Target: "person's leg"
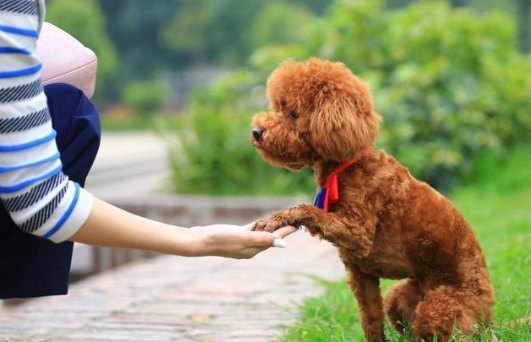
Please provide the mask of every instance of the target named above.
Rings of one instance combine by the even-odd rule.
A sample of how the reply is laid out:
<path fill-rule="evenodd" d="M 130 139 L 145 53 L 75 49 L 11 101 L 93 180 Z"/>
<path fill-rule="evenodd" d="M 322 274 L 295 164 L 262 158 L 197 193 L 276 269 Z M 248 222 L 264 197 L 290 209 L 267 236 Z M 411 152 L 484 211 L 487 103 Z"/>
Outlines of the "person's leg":
<path fill-rule="evenodd" d="M 0 202 L 0 298 L 31 297 L 66 294 L 68 290 L 68 282 L 73 246 L 72 242 L 65 242 L 58 244 L 23 233 L 18 230 Z M 100 139 L 100 129 L 99 116 L 95 107 L 85 95 L 75 87 L 64 84 L 54 84 L 44 87 L 47 98 L 53 126 L 57 133 L 56 142 L 61 155 L 63 171 L 72 180 L 83 186 L 98 151 Z"/>

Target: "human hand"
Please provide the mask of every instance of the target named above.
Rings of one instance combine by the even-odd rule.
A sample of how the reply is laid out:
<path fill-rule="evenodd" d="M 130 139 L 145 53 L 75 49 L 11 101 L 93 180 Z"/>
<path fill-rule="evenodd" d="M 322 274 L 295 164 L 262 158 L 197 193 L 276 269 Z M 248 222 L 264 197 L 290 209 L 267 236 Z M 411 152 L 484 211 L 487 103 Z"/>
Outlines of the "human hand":
<path fill-rule="evenodd" d="M 191 248 L 195 256 L 219 256 L 240 259 L 248 259 L 253 257 L 257 254 L 273 246 L 281 247 L 285 247 L 285 242 L 281 239 L 296 231 L 297 228 L 290 226 L 283 227 L 277 230 L 273 233 L 265 232 L 254 232 L 249 229 L 255 224 L 253 223 L 244 227 L 240 226 L 225 224 L 219 224 L 207 226 L 193 227 L 189 229 L 194 237 Z"/>

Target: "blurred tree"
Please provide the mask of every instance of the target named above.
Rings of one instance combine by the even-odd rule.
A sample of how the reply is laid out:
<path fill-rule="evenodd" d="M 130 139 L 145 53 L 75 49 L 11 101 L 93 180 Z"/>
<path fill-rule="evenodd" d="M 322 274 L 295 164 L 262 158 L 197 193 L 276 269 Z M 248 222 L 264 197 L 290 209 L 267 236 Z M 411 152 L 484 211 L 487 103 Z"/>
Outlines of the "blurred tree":
<path fill-rule="evenodd" d="M 213 29 L 209 32 L 213 42 L 213 49 L 217 51 L 216 58 L 221 62 L 228 65 L 237 65 L 244 62 L 251 53 L 253 49 L 247 45 L 245 40 L 246 32 L 260 13 L 267 0 L 250 0 L 246 1 L 234 0 L 214 0 L 209 2 L 211 7 L 213 17 Z"/>
<path fill-rule="evenodd" d="M 324 13 L 328 8 L 333 1 L 331 0 L 297 0 L 293 1 L 290 1 L 290 3 L 294 3 L 304 5 L 308 8 L 312 10 L 315 14 L 320 15 L 324 14 Z"/>
<path fill-rule="evenodd" d="M 203 62 L 207 59 L 207 52 L 210 42 L 208 35 L 212 18 L 211 12 L 206 0 L 185 1 L 180 7 L 172 21 L 162 29 L 162 36 L 164 41 L 168 47 L 182 53 L 187 53 L 191 55 L 194 63 Z"/>
<path fill-rule="evenodd" d="M 271 18 L 272 14 L 265 13 L 265 6 L 272 6 L 270 1 L 264 0 L 197 0 L 193 1 L 185 0 L 176 0 L 178 9 L 171 21 L 165 23 L 161 29 L 160 36 L 167 47 L 182 56 L 186 56 L 184 64 L 179 65 L 183 68 L 198 62 L 220 63 L 231 66 L 236 66 L 244 63 L 257 45 L 253 42 L 249 43 L 249 28 L 258 26 L 257 21 L 264 23 L 263 17 L 267 16 Z M 277 24 L 287 27 L 295 27 L 288 22 L 299 20 L 308 13 L 322 14 L 333 0 L 293 0 L 285 3 L 285 10 L 290 11 L 284 14 L 285 23 L 270 24 L 269 29 L 274 31 L 273 35 L 279 36 L 280 28 L 276 28 Z M 275 4 L 281 1 L 271 1 Z M 271 35 L 268 39 L 275 39 Z M 277 18 L 280 14 L 273 15 Z M 304 13 L 298 13 L 302 9 Z"/>
<path fill-rule="evenodd" d="M 513 14 L 515 11 L 515 1 L 484 0 L 467 0 L 468 4 L 476 11 L 484 13 L 491 12 L 497 10 L 501 10 Z"/>
<path fill-rule="evenodd" d="M 185 63 L 180 66 L 184 68 L 191 64 L 209 62 L 216 62 L 231 65 L 236 65 L 243 62 L 252 49 L 244 44 L 244 33 L 252 23 L 254 17 L 262 7 L 266 0 L 249 0 L 245 1 L 235 0 L 197 0 L 193 1 L 177 0 L 178 9 L 173 18 L 161 28 L 160 35 L 166 46 L 175 52 L 187 57 Z"/>
<path fill-rule="evenodd" d="M 182 191 L 199 191 L 223 193 L 265 191 L 252 175 L 261 175 L 260 179 L 282 180 L 283 176 L 267 168 L 250 146 L 241 144 L 249 135 L 249 113 L 263 110 L 267 102 L 264 96 L 264 85 L 271 69 L 287 58 L 302 60 L 314 56 L 343 62 L 371 85 L 377 110 L 385 118 L 378 144 L 394 155 L 417 176 L 446 191 L 458 184 L 463 177 L 473 174 L 473 156 L 482 151 L 501 152 L 516 143 L 528 138 L 531 127 L 531 98 L 528 93 L 531 88 L 531 59 L 518 53 L 514 19 L 499 11 L 479 14 L 469 9 L 454 10 L 448 1 L 419 1 L 403 9 L 388 11 L 381 0 L 338 0 L 321 20 L 313 20 L 314 28 L 311 35 L 301 44 L 264 46 L 253 54 L 245 68 L 224 77 L 215 85 L 192 98 L 189 116 L 196 123 L 188 126 L 195 133 L 182 132 L 180 150 L 173 156 L 176 167 L 174 178 Z M 196 181 L 200 171 L 207 181 Z M 231 181 L 238 181 L 238 186 L 225 187 Z M 241 174 L 241 165 L 245 165 L 245 173 Z M 280 189 L 288 189 L 282 181 Z M 207 150 L 209 163 L 205 163 Z M 193 170 L 189 175 L 184 170 Z"/>
<path fill-rule="evenodd" d="M 518 34 L 520 51 L 524 53 L 529 53 L 531 50 L 531 0 L 516 0 L 517 6 L 517 12 L 518 26 L 519 30 Z"/>
<path fill-rule="evenodd" d="M 248 45 L 255 49 L 273 44 L 301 43 L 308 38 L 308 29 L 315 19 L 313 14 L 305 5 L 289 3 L 279 0 L 274 0 L 267 3 L 262 9 L 257 17 L 254 21 L 249 29 L 247 39 Z"/>
<path fill-rule="evenodd" d="M 454 8 L 462 7 L 466 7 L 468 5 L 468 1 L 466 0 L 450 0 L 450 2 Z"/>
<path fill-rule="evenodd" d="M 173 0 L 158 0 L 154 1 L 136 0 L 97 0 L 108 19 L 106 23 L 109 33 L 118 48 L 122 68 L 119 80 L 123 82 L 151 79 L 160 71 L 179 66 L 186 62 L 186 56 L 177 54 L 167 47 L 159 37 L 160 27 L 168 23 L 175 14 L 181 1 Z M 70 1 L 76 4 L 80 1 Z"/>
<path fill-rule="evenodd" d="M 49 19 L 57 22 L 59 26 L 64 26 L 63 21 L 68 23 L 68 31 L 79 37 L 78 31 L 82 31 L 92 41 L 102 46 L 111 45 L 111 50 L 116 51 L 108 58 L 104 48 L 94 48 L 99 56 L 102 76 L 98 82 L 99 91 L 104 88 L 105 98 L 115 100 L 121 98 L 122 85 L 129 82 L 156 78 L 162 72 L 169 70 L 183 70 L 198 62 L 219 63 L 231 66 L 241 65 L 252 52 L 253 47 L 247 43 L 248 29 L 259 16 L 266 0 L 160 0 L 154 1 L 132 0 L 81 0 L 77 1 L 59 0 L 48 0 Z M 318 14 L 322 14 L 333 0 L 291 0 L 290 4 L 303 4 Z M 86 7 L 97 8 L 97 22 L 89 22 L 84 14 L 80 18 L 70 15 L 68 11 L 79 11 Z M 94 47 L 92 43 L 83 38 L 79 38 L 89 47 Z M 107 31 L 116 49 L 108 42 Z M 120 72 L 103 71 L 118 68 Z M 121 63 L 116 63 L 116 52 Z M 66 12 L 62 10 L 65 6 L 69 7 Z M 56 9 L 62 13 L 55 15 Z M 106 64 L 115 66 L 107 68 Z"/>
<path fill-rule="evenodd" d="M 387 7 L 392 8 L 399 8 L 404 7 L 417 0 L 386 0 L 385 2 Z"/>
<path fill-rule="evenodd" d="M 86 46 L 94 51 L 98 57 L 98 84 L 96 88 L 96 96 L 105 99 L 105 95 L 109 87 L 111 81 L 116 74 L 118 66 L 116 52 L 113 43 L 107 34 L 104 23 L 105 19 L 101 10 L 97 3 L 92 0 L 84 0 L 74 2 L 70 0 L 55 0 L 50 2 L 47 8 L 46 20 L 61 28 L 73 36 Z"/>

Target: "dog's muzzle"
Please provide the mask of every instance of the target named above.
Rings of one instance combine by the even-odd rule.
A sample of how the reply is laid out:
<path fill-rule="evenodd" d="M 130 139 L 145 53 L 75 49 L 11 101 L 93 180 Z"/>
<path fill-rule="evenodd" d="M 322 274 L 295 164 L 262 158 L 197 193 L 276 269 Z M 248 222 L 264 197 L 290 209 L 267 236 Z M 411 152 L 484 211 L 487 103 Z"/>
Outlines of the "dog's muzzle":
<path fill-rule="evenodd" d="M 254 139 L 258 142 L 261 141 L 263 135 L 264 129 L 260 127 L 254 127 L 252 130 L 252 134 Z"/>

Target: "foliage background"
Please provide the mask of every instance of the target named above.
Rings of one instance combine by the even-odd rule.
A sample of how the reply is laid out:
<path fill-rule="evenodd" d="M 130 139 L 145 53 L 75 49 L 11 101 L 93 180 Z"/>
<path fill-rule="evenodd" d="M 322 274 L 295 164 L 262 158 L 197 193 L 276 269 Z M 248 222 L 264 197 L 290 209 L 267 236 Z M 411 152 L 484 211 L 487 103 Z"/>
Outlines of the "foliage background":
<path fill-rule="evenodd" d="M 171 124 L 156 124 L 160 130 L 173 129 L 180 143 L 170 143 L 175 191 L 183 193 L 241 194 L 295 194 L 312 195 L 314 187 L 310 170 L 295 174 L 269 166 L 259 158 L 248 141 L 251 116 L 267 107 L 264 85 L 268 75 L 282 61 L 288 58 L 303 60 L 312 56 L 342 61 L 371 85 L 377 109 L 385 120 L 377 143 L 411 169 L 414 175 L 447 192 L 476 174 L 473 156 L 482 151 L 492 151 L 500 158 L 517 142 L 528 139 L 531 126 L 531 72 L 531 63 L 529 55 L 530 0 L 493 1 L 489 0 L 416 1 L 412 0 L 270 0 L 158 0 L 153 2 L 122 0 L 81 0 L 75 3 L 67 0 L 49 0 L 47 19 L 68 31 L 98 54 L 100 61 L 96 102 L 112 115 L 115 106 L 125 107 L 132 116 L 152 117 L 163 111 Z M 146 120 L 130 120 L 136 128 Z M 201 76 L 207 70 L 214 70 L 211 75 Z"/>
<path fill-rule="evenodd" d="M 155 0 L 48 0 L 47 20 L 64 29 L 96 52 L 99 58 L 98 87 L 94 100 L 102 111 L 104 123 L 121 113 L 128 113 L 128 119 L 105 126 L 114 129 L 153 129 L 177 137 L 168 141 L 173 171 L 174 191 L 181 193 L 225 194 L 298 195 L 306 199 L 314 193 L 313 175 L 309 169 L 294 173 L 270 166 L 261 159 L 249 142 L 251 115 L 268 107 L 264 86 L 269 73 L 287 58 L 303 60 L 313 55 L 343 62 L 371 85 L 377 110 L 385 118 L 377 144 L 408 166 L 414 175 L 447 193 L 472 223 L 485 250 L 498 302 L 495 308 L 497 322 L 512 321 L 529 313 L 529 250 L 531 246 L 529 206 L 531 195 L 530 161 L 531 99 L 531 0 Z M 327 284 L 323 297 L 308 300 L 301 309 L 301 320 L 287 330 L 284 341 L 344 341 L 361 339 L 361 331 L 352 296 L 344 282 Z M 531 340 L 529 324 L 515 329 L 497 328 L 498 337 L 505 342 Z M 490 341 L 490 331 L 483 331 L 483 341 Z M 393 341 L 404 341 L 403 336 L 391 335 Z"/>
<path fill-rule="evenodd" d="M 267 45 L 255 51 L 244 68 L 225 77 L 218 83 L 193 94 L 188 116 L 195 119 L 187 126 L 193 131 L 179 133 L 185 151 L 190 152 L 175 173 L 175 184 L 187 184 L 179 190 L 185 192 L 208 191 L 216 193 L 245 193 L 257 190 L 268 193 L 299 191 L 303 193 L 312 187 L 307 181 L 299 183 L 300 187 L 263 188 L 254 186 L 254 175 L 262 175 L 271 181 L 289 176 L 279 171 L 265 172 L 252 147 L 242 148 L 241 143 L 249 133 L 250 112 L 261 110 L 266 104 L 263 86 L 269 73 L 282 61 L 288 58 L 303 60 L 312 56 L 342 61 L 356 73 L 368 81 L 373 91 L 376 108 L 385 118 L 378 145 L 410 168 L 413 174 L 446 192 L 474 174 L 473 155 L 483 151 L 493 151 L 500 156 L 514 144 L 527 138 L 531 129 L 531 77 L 530 59 L 517 51 L 515 25 L 505 13 L 478 14 L 468 9 L 455 10 L 445 2 L 420 2 L 403 9 L 385 11 L 383 1 L 344 1 L 334 2 L 324 16 L 309 26 L 301 28 L 310 37 L 302 42 Z M 194 182 L 179 169 L 201 169 L 203 164 L 202 157 L 209 152 L 220 161 L 206 178 L 237 179 L 241 187 L 228 189 L 216 186 L 216 182 Z M 246 165 L 250 175 L 230 176 L 234 171 L 231 163 L 221 162 L 228 155 L 238 165 Z M 197 139 L 206 136 L 218 135 L 219 141 Z M 181 159 L 181 154 L 175 153 L 173 159 Z M 219 132 L 234 132 L 226 137 Z"/>

